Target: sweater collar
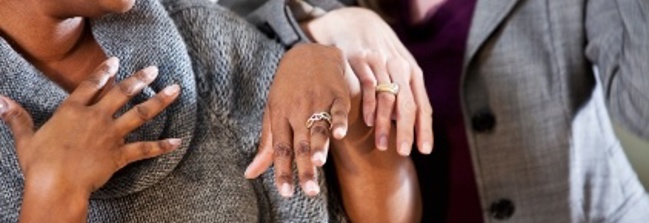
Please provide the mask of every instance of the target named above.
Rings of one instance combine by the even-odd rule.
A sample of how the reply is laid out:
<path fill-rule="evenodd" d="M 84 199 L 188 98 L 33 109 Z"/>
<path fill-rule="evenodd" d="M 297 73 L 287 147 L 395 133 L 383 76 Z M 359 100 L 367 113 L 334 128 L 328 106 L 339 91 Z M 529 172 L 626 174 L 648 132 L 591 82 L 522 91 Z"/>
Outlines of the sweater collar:
<path fill-rule="evenodd" d="M 183 146 L 175 151 L 157 158 L 145 160 L 132 164 L 117 172 L 109 182 L 92 196 L 96 199 L 103 199 L 124 196 L 146 189 L 166 177 L 181 161 L 191 142 L 196 123 L 196 89 L 190 60 L 182 39 L 163 7 L 156 0 L 139 0 L 129 13 L 110 15 L 90 21 L 93 34 L 108 56 L 119 57 L 121 62 L 120 70 L 116 77 L 118 81 L 126 78 L 135 71 L 151 65 L 159 66 L 160 73 L 158 79 L 126 105 L 118 115 L 153 96 L 166 86 L 177 83 L 183 88 L 178 100 L 158 116 L 128 136 L 127 142 L 156 140 L 169 137 L 183 138 Z M 58 106 L 69 94 L 50 80 L 15 51 L 4 39 L 0 38 L 0 93 L 15 100 L 25 107 L 32 116 L 37 127 L 42 126 L 52 115 Z M 1 146 L 0 154 L 14 158 L 8 163 L 0 163 L 2 169 L 9 169 L 11 177 L 22 178 L 11 136 L 6 126 L 0 124 L 0 141 L 13 146 Z"/>

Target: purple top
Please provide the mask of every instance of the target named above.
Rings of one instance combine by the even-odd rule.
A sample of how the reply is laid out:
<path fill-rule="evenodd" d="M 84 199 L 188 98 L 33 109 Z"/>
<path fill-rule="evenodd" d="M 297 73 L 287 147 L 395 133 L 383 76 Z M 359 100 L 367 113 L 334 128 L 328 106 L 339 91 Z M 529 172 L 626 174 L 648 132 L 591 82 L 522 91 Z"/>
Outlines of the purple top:
<path fill-rule="evenodd" d="M 482 222 L 482 212 L 473 170 L 469 147 L 467 142 L 460 101 L 460 83 L 465 49 L 476 0 L 449 0 L 434 13 L 424 21 L 414 25 L 410 20 L 410 1 L 402 1 L 400 15 L 393 27 L 400 38 L 416 59 L 423 70 L 426 86 L 434 112 L 435 149 L 432 155 L 426 156 L 415 154 L 413 158 L 417 169 L 423 198 L 424 210 L 423 222 Z"/>

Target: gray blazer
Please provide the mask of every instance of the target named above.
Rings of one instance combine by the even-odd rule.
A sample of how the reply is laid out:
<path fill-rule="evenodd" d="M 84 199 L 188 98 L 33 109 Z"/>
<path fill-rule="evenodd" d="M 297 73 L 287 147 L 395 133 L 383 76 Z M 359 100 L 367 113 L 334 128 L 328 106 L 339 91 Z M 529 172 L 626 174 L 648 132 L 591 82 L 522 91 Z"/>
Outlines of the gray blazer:
<path fill-rule="evenodd" d="M 486 221 L 509 218 L 515 222 L 649 222 L 649 198 L 629 164 L 612 128 L 609 114 L 638 135 L 649 138 L 649 22 L 649 2 L 645 0 L 535 0 L 478 0 L 468 43 L 462 86 L 462 103 L 478 186 Z"/>
<path fill-rule="evenodd" d="M 468 43 L 461 88 L 463 112 L 485 221 L 496 222 L 506 219 L 511 222 L 649 222 L 649 198 L 629 164 L 612 128 L 609 115 L 638 135 L 649 140 L 649 0 L 478 0 Z"/>

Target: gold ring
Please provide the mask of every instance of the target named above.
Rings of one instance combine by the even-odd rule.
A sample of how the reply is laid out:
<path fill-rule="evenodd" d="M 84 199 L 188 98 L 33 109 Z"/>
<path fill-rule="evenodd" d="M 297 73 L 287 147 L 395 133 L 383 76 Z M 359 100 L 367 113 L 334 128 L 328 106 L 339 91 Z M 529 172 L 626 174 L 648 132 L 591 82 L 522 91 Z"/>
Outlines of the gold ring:
<path fill-rule="evenodd" d="M 397 95 L 399 91 L 400 88 L 398 84 L 394 83 L 391 83 L 387 84 L 381 84 L 377 85 L 376 90 L 377 93 L 386 92 L 386 93 L 390 93 L 394 95 Z"/>
<path fill-rule="evenodd" d="M 318 112 L 320 113 L 315 113 L 307 120 L 306 125 L 307 129 L 310 129 L 315 123 L 316 122 L 324 120 L 327 121 L 328 124 L 331 125 L 331 115 L 327 112 Z"/>

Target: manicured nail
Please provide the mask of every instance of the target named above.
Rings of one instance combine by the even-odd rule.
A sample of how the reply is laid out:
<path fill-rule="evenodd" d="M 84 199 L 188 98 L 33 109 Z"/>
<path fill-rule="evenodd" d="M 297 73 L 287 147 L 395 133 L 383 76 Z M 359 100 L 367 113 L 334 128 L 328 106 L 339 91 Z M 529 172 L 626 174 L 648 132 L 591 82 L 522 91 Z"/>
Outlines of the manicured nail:
<path fill-rule="evenodd" d="M 407 142 L 402 142 L 399 148 L 399 154 L 403 156 L 409 156 L 410 154 L 411 149 L 412 149 L 410 144 Z"/>
<path fill-rule="evenodd" d="M 175 147 L 180 145 L 182 142 L 182 140 L 177 138 L 172 138 L 174 139 L 168 139 L 168 143 L 173 146 Z"/>
<path fill-rule="evenodd" d="M 119 59 L 115 57 L 110 57 L 106 62 L 107 67 L 108 65 L 108 76 L 113 76 L 117 73 L 119 65 Z"/>
<path fill-rule="evenodd" d="M 344 138 L 347 132 L 345 128 L 341 127 L 337 127 L 334 131 L 333 133 L 335 138 L 337 139 L 341 139 Z"/>
<path fill-rule="evenodd" d="M 316 195 L 320 192 L 320 188 L 319 187 L 314 181 L 310 180 L 306 182 L 305 187 L 305 193 L 310 196 L 312 196 Z"/>
<path fill-rule="evenodd" d="M 168 96 L 172 96 L 177 94 L 178 93 L 180 89 L 179 85 L 175 84 L 167 87 L 163 90 L 163 94 L 164 94 Z"/>
<path fill-rule="evenodd" d="M 367 116 L 366 114 L 365 121 L 367 126 L 369 127 L 373 127 L 374 121 L 374 116 L 372 114 L 368 114 Z"/>
<path fill-rule="evenodd" d="M 4 114 L 8 109 L 8 103 L 4 100 L 6 99 L 0 98 L 0 115 Z"/>
<path fill-rule="evenodd" d="M 319 166 L 323 166 L 326 161 L 326 158 L 323 152 L 316 152 L 313 154 L 312 161 L 313 163 Z"/>
<path fill-rule="evenodd" d="M 379 150 L 386 151 L 388 146 L 388 141 L 386 136 L 384 135 L 383 134 L 380 138 L 378 148 Z"/>
<path fill-rule="evenodd" d="M 158 74 L 159 71 L 157 67 L 155 66 L 149 66 L 151 67 L 144 68 L 142 71 L 145 76 L 146 79 L 148 80 L 152 80 L 156 78 Z"/>
<path fill-rule="evenodd" d="M 286 197 L 290 197 L 294 194 L 293 193 L 291 186 L 287 183 L 283 183 L 285 184 L 282 184 L 280 191 L 281 196 Z"/>
<path fill-rule="evenodd" d="M 247 179 L 252 179 L 253 177 L 252 178 L 250 171 L 251 173 L 251 168 L 249 165 L 244 172 L 244 177 Z"/>
<path fill-rule="evenodd" d="M 424 142 L 422 146 L 422 153 L 425 154 L 431 154 L 432 152 L 432 148 L 431 143 L 427 142 Z"/>

